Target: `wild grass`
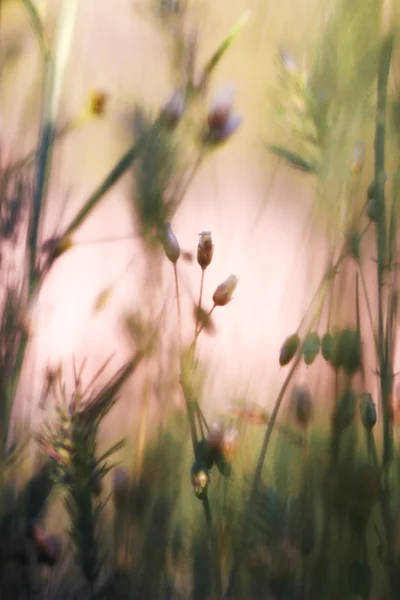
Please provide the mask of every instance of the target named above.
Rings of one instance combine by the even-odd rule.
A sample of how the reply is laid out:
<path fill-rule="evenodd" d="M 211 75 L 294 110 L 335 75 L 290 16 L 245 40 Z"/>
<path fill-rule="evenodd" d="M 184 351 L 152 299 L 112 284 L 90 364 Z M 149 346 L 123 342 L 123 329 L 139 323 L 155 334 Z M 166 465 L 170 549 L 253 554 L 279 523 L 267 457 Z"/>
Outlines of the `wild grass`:
<path fill-rule="evenodd" d="M 202 231 L 190 251 L 182 251 L 172 222 L 202 164 L 229 142 L 242 122 L 234 110 L 232 90 L 227 89 L 212 102 L 208 92 L 216 68 L 248 19 L 243 15 L 207 61 L 199 63 L 196 13 L 191 2 L 161 2 L 152 7 L 153 20 L 169 38 L 174 92 L 154 115 L 138 107 L 133 117 L 134 141 L 62 231 L 47 241 L 40 236 L 47 204 L 52 152 L 60 137 L 106 110 L 107 98 L 100 90 L 90 97 L 87 110 L 68 127 L 58 128 L 58 108 L 65 66 L 73 36 L 77 2 L 61 2 L 57 43 L 51 45 L 32 1 L 24 0 L 43 60 L 43 104 L 37 149 L 0 169 L 0 226 L 3 282 L 0 333 L 1 416 L 0 421 L 0 592 L 2 598 L 227 598 L 256 598 L 296 600 L 399 599 L 399 547 L 397 408 L 395 401 L 395 357 L 398 313 L 397 236 L 399 181 L 400 94 L 394 64 L 399 30 L 387 4 L 337 1 L 326 23 L 313 58 L 305 55 L 302 62 L 282 50 L 279 55 L 282 79 L 278 94 L 278 116 L 290 134 L 291 148 L 268 140 L 268 149 L 315 181 L 315 198 L 326 227 L 329 258 L 324 275 L 296 331 L 283 342 L 275 367 L 288 371 L 270 414 L 262 407 L 242 399 L 219 422 L 207 417 L 203 405 L 204 367 L 197 356 L 198 338 L 212 331 L 241 281 L 225 272 L 211 299 L 204 294 L 208 270 L 218 250 L 209 231 Z M 28 426 L 10 443 L 11 414 L 32 334 L 31 311 L 50 269 L 74 244 L 74 235 L 116 182 L 128 172 L 132 174 L 131 209 L 146 254 L 153 287 L 143 299 L 143 308 L 126 315 L 123 323 L 133 348 L 132 357 L 103 384 L 108 360 L 91 379 L 74 362 L 72 391 L 61 369 L 48 371 L 42 401 L 47 413 L 37 432 Z M 117 402 L 122 387 L 144 362 L 148 367 L 138 432 L 128 467 L 114 462 L 126 439 L 100 451 L 102 422 Z M 157 435 L 148 430 L 148 398 L 154 389 L 167 318 L 176 323 L 170 343 L 171 365 L 183 410 L 165 403 Z M 183 307 L 188 301 L 182 287 L 182 261 L 195 254 L 199 282 L 193 314 L 193 334 L 187 338 L 182 326 Z M 331 403 L 295 378 L 302 363 L 315 370 L 321 353 L 332 376 Z M 174 283 L 174 316 L 156 302 L 164 263 L 169 263 Z M 64 510 L 65 535 L 53 536 L 45 532 L 45 516 L 57 503 Z M 18 469 L 33 441 L 36 471 L 21 485 Z M 370 146 L 373 153 L 373 179 L 365 183 L 365 153 Z M 371 286 L 365 275 L 373 247 L 375 284 Z M 345 299 L 353 308 L 353 319 L 344 323 L 341 305 Z M 100 311 L 111 294 L 106 289 L 95 308 Z M 369 388 L 370 371 L 376 373 L 377 393 Z M 371 343 L 375 366 L 365 360 Z M 370 128 L 373 141 L 358 136 Z M 351 292 L 344 296 L 345 282 L 351 280 Z M 368 321 L 360 319 L 364 305 Z"/>

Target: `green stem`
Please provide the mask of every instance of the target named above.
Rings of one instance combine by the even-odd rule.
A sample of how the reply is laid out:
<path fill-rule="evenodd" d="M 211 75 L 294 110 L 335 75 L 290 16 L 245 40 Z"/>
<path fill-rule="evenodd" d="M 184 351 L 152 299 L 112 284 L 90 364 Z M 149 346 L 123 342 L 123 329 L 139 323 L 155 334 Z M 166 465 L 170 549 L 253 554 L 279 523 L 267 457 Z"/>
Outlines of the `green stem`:
<path fill-rule="evenodd" d="M 294 361 L 277 397 L 274 407 L 269 420 L 262 445 L 254 474 L 252 486 L 243 520 L 243 527 L 237 549 L 236 556 L 234 559 L 227 588 L 224 597 L 226 599 L 233 597 L 234 590 L 236 586 L 237 579 L 242 558 L 245 551 L 245 542 L 255 497 L 258 490 L 270 440 L 273 432 L 279 411 L 289 385 L 302 357 L 302 348 L 304 344 L 304 340 L 299 348 Z M 304 339 L 308 334 L 312 330 L 320 315 L 326 295 L 326 277 L 320 287 L 320 302 L 309 325 L 305 334 Z"/>
<path fill-rule="evenodd" d="M 397 579 L 393 538 L 393 521 L 391 513 L 388 477 L 388 468 L 392 459 L 392 434 L 389 407 L 393 378 L 392 366 L 385 352 L 385 339 L 383 301 L 384 275 L 386 266 L 387 250 L 387 230 L 384 186 L 385 180 L 385 146 L 386 124 L 387 94 L 388 81 L 394 41 L 393 35 L 389 34 L 383 39 L 378 69 L 376 118 L 374 150 L 375 154 L 374 173 L 374 180 L 376 188 L 377 215 L 376 230 L 377 258 L 378 318 L 378 328 L 380 375 L 380 392 L 383 421 L 383 454 L 384 482 L 381 505 L 383 522 L 385 527 L 388 547 L 388 556 L 391 584 L 392 597 L 397 599 L 399 586 Z"/>

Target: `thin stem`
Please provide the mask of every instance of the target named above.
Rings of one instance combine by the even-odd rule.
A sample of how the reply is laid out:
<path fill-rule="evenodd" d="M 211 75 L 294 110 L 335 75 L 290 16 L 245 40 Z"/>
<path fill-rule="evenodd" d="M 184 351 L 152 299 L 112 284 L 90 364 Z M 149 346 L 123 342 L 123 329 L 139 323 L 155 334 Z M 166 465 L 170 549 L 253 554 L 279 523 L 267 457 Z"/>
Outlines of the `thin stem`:
<path fill-rule="evenodd" d="M 370 301 L 364 273 L 360 263 L 358 268 L 361 280 L 367 311 L 369 320 L 373 336 L 376 353 L 379 362 L 380 351 L 379 350 L 379 343 L 377 335 L 375 331 L 373 320 L 371 304 Z"/>
<path fill-rule="evenodd" d="M 194 339 L 193 354 L 195 354 L 196 345 L 197 339 L 197 333 L 200 317 L 202 300 L 204 281 L 205 269 L 202 268 L 201 273 L 201 279 L 199 297 L 198 308 L 196 317 L 195 328 Z"/>
<path fill-rule="evenodd" d="M 280 408 L 288 387 L 297 368 L 302 358 L 303 341 L 299 348 L 293 363 L 284 381 L 275 403 L 274 408 L 271 414 L 267 427 L 254 474 L 252 486 L 247 506 L 243 520 L 243 527 L 235 558 L 233 563 L 227 588 L 224 597 L 226 600 L 232 596 L 237 580 L 240 565 L 245 549 L 245 541 L 247 533 L 253 505 L 260 482 L 269 444 L 274 428 Z M 319 286 L 320 292 L 320 301 L 316 311 L 307 329 L 304 339 L 313 328 L 318 319 L 323 306 L 326 294 L 326 279 L 324 278 L 325 285 Z"/>

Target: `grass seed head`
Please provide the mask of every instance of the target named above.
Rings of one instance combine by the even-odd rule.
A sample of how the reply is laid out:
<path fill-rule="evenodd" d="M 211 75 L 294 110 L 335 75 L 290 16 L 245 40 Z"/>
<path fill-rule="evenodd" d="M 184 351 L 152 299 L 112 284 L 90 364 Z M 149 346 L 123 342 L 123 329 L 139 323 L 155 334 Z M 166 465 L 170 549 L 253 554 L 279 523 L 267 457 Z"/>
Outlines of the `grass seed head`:
<path fill-rule="evenodd" d="M 368 431 L 372 431 L 373 427 L 375 426 L 377 418 L 376 411 L 376 407 L 374 402 L 370 393 L 366 392 L 361 395 L 360 410 L 361 421 L 362 421 L 364 428 Z"/>
<path fill-rule="evenodd" d="M 233 107 L 234 89 L 228 86 L 218 93 L 210 108 L 207 118 L 207 129 L 202 139 L 207 146 L 217 146 L 226 142 L 238 129 L 243 121 L 242 117 L 233 112 Z"/>
<path fill-rule="evenodd" d="M 330 362 L 332 357 L 333 335 L 328 332 L 322 337 L 321 344 L 321 351 L 324 358 L 327 362 Z"/>
<path fill-rule="evenodd" d="M 281 348 L 280 353 L 279 361 L 281 366 L 285 366 L 288 365 L 295 355 L 299 347 L 300 343 L 300 336 L 296 333 L 288 337 L 284 342 Z"/>
<path fill-rule="evenodd" d="M 339 431 L 343 431 L 349 427 L 353 421 L 355 415 L 356 409 L 356 397 L 355 393 L 351 390 L 346 390 L 342 395 L 339 400 L 337 406 L 334 411 L 332 417 L 332 426 L 334 430 Z"/>
<path fill-rule="evenodd" d="M 236 288 L 238 281 L 237 277 L 234 275 L 230 275 L 223 283 L 218 286 L 214 293 L 213 297 L 213 301 L 216 306 L 224 306 L 229 303 L 232 299 L 233 294 Z"/>
<path fill-rule="evenodd" d="M 342 366 L 344 371 L 349 375 L 353 375 L 360 370 L 362 363 L 361 342 L 358 330 L 344 329 L 341 333 L 338 342 L 338 352 L 342 358 Z"/>
<path fill-rule="evenodd" d="M 305 365 L 309 366 L 313 363 L 320 350 L 320 340 L 319 336 L 317 332 L 310 332 L 305 339 L 302 351 L 304 359 Z"/>
<path fill-rule="evenodd" d="M 292 399 L 294 406 L 296 419 L 299 425 L 304 428 L 307 428 L 311 422 L 313 417 L 313 405 L 310 392 L 309 391 L 308 386 L 304 385 L 305 386 L 295 386 L 293 390 Z"/>
<path fill-rule="evenodd" d="M 200 267 L 204 270 L 209 266 L 212 260 L 213 256 L 214 246 L 212 242 L 211 232 L 203 232 L 199 234 L 199 239 L 197 253 L 197 260 Z"/>
<path fill-rule="evenodd" d="M 169 223 L 165 223 L 164 230 L 162 240 L 165 253 L 168 259 L 174 264 L 176 264 L 179 258 L 180 254 L 180 247 L 177 239 L 173 232 Z"/>

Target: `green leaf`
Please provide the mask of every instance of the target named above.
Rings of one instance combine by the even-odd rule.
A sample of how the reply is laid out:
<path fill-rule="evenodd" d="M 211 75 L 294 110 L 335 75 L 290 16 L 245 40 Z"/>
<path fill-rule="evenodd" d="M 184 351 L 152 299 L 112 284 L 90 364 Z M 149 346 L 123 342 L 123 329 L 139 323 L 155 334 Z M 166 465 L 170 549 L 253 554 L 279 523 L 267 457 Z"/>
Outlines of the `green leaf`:
<path fill-rule="evenodd" d="M 229 32 L 228 34 L 211 57 L 207 62 L 204 68 L 203 77 L 207 79 L 220 61 L 237 36 L 241 31 L 246 23 L 249 17 L 249 13 L 247 11 L 238 21 Z"/>
<path fill-rule="evenodd" d="M 312 162 L 305 159 L 298 154 L 287 150 L 279 146 L 267 144 L 267 149 L 286 161 L 291 166 L 305 172 L 313 173 L 317 173 L 318 169 L 318 165 Z"/>

